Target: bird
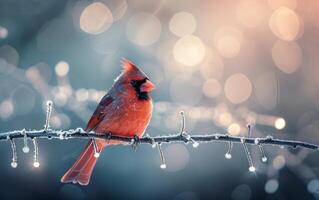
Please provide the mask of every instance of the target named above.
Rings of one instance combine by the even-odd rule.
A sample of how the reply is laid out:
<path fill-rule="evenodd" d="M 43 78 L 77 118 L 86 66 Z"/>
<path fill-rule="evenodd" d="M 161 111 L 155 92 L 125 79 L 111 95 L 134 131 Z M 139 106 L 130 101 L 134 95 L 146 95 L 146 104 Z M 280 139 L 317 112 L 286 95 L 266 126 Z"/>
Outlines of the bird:
<path fill-rule="evenodd" d="M 116 135 L 130 137 L 137 137 L 141 138 L 144 134 L 152 116 L 153 105 L 150 93 L 155 87 L 155 84 L 151 82 L 144 72 L 137 67 L 133 62 L 127 59 L 122 59 L 122 73 L 115 79 L 111 88 L 103 98 L 102 98 L 88 122 L 85 131 L 88 132 L 93 131 L 100 134 L 110 133 Z M 95 165 L 97 161 L 99 154 L 106 146 L 119 144 L 123 142 L 113 140 L 108 141 L 100 139 L 91 139 L 88 143 L 85 148 L 79 156 L 77 160 L 61 178 L 61 183 L 77 183 L 81 185 L 88 185 Z"/>

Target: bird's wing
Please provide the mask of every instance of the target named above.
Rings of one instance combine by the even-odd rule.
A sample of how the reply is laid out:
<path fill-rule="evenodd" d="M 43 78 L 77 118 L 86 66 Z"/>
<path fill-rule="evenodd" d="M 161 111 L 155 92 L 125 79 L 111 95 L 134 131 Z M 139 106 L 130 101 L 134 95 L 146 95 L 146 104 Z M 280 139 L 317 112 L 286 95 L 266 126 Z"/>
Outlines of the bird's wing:
<path fill-rule="evenodd" d="M 106 107 L 112 103 L 114 99 L 108 94 L 104 96 L 97 107 L 95 111 L 88 122 L 86 127 L 85 131 L 89 132 L 95 129 L 103 119 L 104 115 L 105 116 L 107 108 Z"/>

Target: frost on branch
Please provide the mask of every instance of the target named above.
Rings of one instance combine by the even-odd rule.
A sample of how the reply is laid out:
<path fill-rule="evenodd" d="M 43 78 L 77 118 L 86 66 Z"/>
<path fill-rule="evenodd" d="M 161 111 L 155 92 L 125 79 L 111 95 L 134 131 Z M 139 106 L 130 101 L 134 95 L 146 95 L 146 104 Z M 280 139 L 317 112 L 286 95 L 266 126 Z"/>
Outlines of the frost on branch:
<path fill-rule="evenodd" d="M 231 154 L 234 143 L 238 143 L 242 145 L 247 158 L 248 164 L 249 165 L 248 169 L 251 173 L 256 171 L 248 146 L 257 146 L 261 155 L 261 162 L 267 162 L 268 160 L 264 148 L 265 145 L 270 145 L 280 147 L 288 147 L 297 148 L 297 147 L 314 150 L 319 150 L 317 145 L 299 141 L 275 139 L 271 135 L 263 138 L 253 138 L 251 128 L 249 125 L 247 137 L 241 137 L 224 134 L 214 134 L 192 135 L 188 134 L 186 130 L 185 115 L 183 111 L 180 113 L 181 117 L 181 128 L 179 134 L 158 136 L 152 137 L 147 134 L 142 138 L 133 137 L 126 137 L 115 135 L 111 133 L 104 133 L 86 132 L 81 128 L 66 130 L 56 130 L 50 129 L 50 118 L 52 110 L 52 101 L 47 101 L 47 111 L 44 129 L 38 130 L 25 130 L 25 129 L 1 133 L 0 134 L 0 140 L 6 140 L 10 141 L 12 152 L 12 158 L 11 165 L 14 169 L 18 166 L 16 146 L 15 142 L 19 139 L 23 140 L 23 146 L 22 151 L 27 154 L 30 150 L 28 144 L 28 139 L 32 139 L 34 151 L 34 157 L 33 166 L 36 168 L 40 167 L 39 156 L 39 149 L 37 139 L 58 139 L 62 140 L 79 138 L 84 139 L 93 140 L 95 157 L 99 157 L 99 150 L 94 139 L 114 140 L 121 141 L 127 145 L 132 145 L 135 150 L 139 144 L 148 144 L 155 148 L 157 147 L 160 159 L 160 168 L 165 169 L 166 167 L 165 158 L 161 146 L 165 143 L 170 143 L 181 142 L 186 144 L 191 143 L 194 148 L 198 147 L 200 143 L 225 142 L 228 144 L 228 149 L 225 155 L 226 159 L 232 159 L 232 154 Z"/>

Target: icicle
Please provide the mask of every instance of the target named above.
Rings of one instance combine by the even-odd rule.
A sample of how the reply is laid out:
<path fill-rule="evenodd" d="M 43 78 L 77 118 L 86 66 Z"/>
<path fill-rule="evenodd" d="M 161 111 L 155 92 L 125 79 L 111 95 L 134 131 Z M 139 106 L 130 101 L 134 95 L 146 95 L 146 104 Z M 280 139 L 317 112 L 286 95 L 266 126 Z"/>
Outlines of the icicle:
<path fill-rule="evenodd" d="M 10 140 L 12 152 L 12 160 L 11 164 L 12 168 L 16 168 L 18 164 L 17 161 L 17 155 L 16 146 L 14 141 L 12 137 Z"/>
<path fill-rule="evenodd" d="M 38 168 L 40 165 L 38 158 L 38 148 L 37 139 L 35 138 L 33 138 L 34 152 L 34 161 L 33 166 L 36 168 Z"/>
<path fill-rule="evenodd" d="M 94 150 L 94 157 L 97 158 L 101 155 L 100 154 L 98 150 L 97 143 L 96 145 L 96 140 L 94 139 L 92 139 Z"/>
<path fill-rule="evenodd" d="M 245 144 L 245 139 L 242 138 L 241 141 L 243 145 L 245 152 L 249 165 L 249 171 L 251 172 L 255 172 L 256 170 L 256 169 L 253 164 L 250 152 L 249 152 L 246 142 Z"/>
<path fill-rule="evenodd" d="M 158 150 L 160 157 L 161 164 L 160 167 L 161 169 L 165 169 L 166 168 L 165 159 L 161 148 L 161 144 L 157 143 L 156 142 Z"/>
<path fill-rule="evenodd" d="M 262 145 L 259 145 L 259 149 L 262 157 L 262 162 L 267 162 L 268 159 L 265 153 L 264 149 Z"/>
<path fill-rule="evenodd" d="M 22 149 L 23 152 L 25 153 L 29 153 L 30 150 L 28 146 L 27 139 L 28 139 L 27 136 L 26 131 L 24 128 L 22 131 L 23 136 L 23 140 L 24 146 Z"/>
<path fill-rule="evenodd" d="M 227 159 L 231 159 L 232 158 L 232 154 L 231 153 L 233 147 L 233 143 L 231 142 L 229 142 L 228 145 L 228 150 L 226 154 L 225 155 L 226 160 Z"/>
<path fill-rule="evenodd" d="M 53 105 L 52 101 L 47 101 L 46 106 L 47 104 L 46 116 L 46 120 L 44 128 L 45 132 L 46 131 L 50 128 L 50 123 L 49 125 L 52 111 L 52 107 Z"/>
<path fill-rule="evenodd" d="M 185 114 L 184 111 L 180 111 L 181 119 L 181 129 L 180 134 L 185 134 L 185 125 L 186 127 L 185 120 L 186 122 L 185 118 Z"/>
<path fill-rule="evenodd" d="M 180 132 L 181 136 L 185 137 L 187 140 L 192 142 L 194 144 L 192 145 L 195 149 L 196 148 L 199 146 L 199 143 L 194 140 L 191 136 L 187 134 L 185 130 L 186 124 L 185 115 L 184 111 L 180 111 L 181 119 L 181 128 Z"/>

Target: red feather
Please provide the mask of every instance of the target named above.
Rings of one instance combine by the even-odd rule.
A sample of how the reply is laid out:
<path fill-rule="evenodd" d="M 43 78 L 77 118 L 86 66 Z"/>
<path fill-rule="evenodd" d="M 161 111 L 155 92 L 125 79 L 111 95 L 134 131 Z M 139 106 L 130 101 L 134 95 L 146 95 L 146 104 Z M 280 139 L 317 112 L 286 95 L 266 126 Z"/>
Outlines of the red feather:
<path fill-rule="evenodd" d="M 111 133 L 117 135 L 132 137 L 136 135 L 142 137 L 150 121 L 152 113 L 152 99 L 144 100 L 138 99 L 135 88 L 130 84 L 131 80 L 142 80 L 148 77 L 135 65 L 131 61 L 123 60 L 122 63 L 123 67 L 123 71 L 107 94 L 102 99 L 88 122 L 85 130 L 89 132 L 93 130 L 98 133 Z M 61 179 L 62 182 L 71 182 L 75 183 L 77 182 L 82 185 L 86 185 L 88 184 L 95 165 L 97 160 L 94 156 L 94 149 L 93 140 L 88 143 L 88 144 L 77 160 Z M 118 141 L 95 140 L 97 145 L 98 151 L 100 152 L 109 144 L 119 144 Z"/>

